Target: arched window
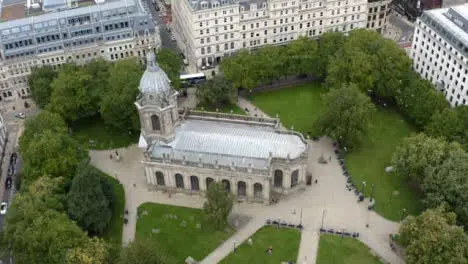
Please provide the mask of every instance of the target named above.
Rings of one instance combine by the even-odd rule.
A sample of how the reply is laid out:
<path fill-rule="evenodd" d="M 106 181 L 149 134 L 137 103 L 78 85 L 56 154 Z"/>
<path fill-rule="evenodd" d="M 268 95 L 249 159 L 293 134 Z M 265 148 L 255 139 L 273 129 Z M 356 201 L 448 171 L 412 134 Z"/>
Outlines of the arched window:
<path fill-rule="evenodd" d="M 180 174 L 176 174 L 175 177 L 176 184 L 176 188 L 184 188 L 184 183 L 183 176 Z"/>
<path fill-rule="evenodd" d="M 162 172 L 158 171 L 156 173 L 156 177 L 157 185 L 159 185 L 164 186 L 165 184 L 164 178 L 164 174 Z"/>
<path fill-rule="evenodd" d="M 199 189 L 199 181 L 197 176 L 192 176 L 190 177 L 191 185 L 191 190 L 196 191 L 200 190 Z"/>
<path fill-rule="evenodd" d="M 254 198 L 260 199 L 263 198 L 263 188 L 262 184 L 258 183 L 255 183 L 254 186 Z"/>
<path fill-rule="evenodd" d="M 152 125 L 152 129 L 155 131 L 159 131 L 160 129 L 160 124 L 159 117 L 156 115 L 152 115 L 151 118 Z"/>
<path fill-rule="evenodd" d="M 296 170 L 292 172 L 291 177 L 291 187 L 293 187 L 297 185 L 298 184 L 298 180 L 299 172 L 300 171 Z"/>
<path fill-rule="evenodd" d="M 207 191 L 209 187 L 214 181 L 214 179 L 210 177 L 207 177 L 206 180 L 206 187 Z"/>
<path fill-rule="evenodd" d="M 238 185 L 237 196 L 241 197 L 242 196 L 246 196 L 246 183 L 242 181 L 241 181 L 237 183 L 239 184 Z"/>
<path fill-rule="evenodd" d="M 226 193 L 227 191 L 229 194 L 230 190 L 230 184 L 229 180 L 223 179 L 222 182 L 224 185 L 226 189 Z"/>
<path fill-rule="evenodd" d="M 283 185 L 283 172 L 280 170 L 275 170 L 274 173 L 274 187 L 281 188 Z"/>

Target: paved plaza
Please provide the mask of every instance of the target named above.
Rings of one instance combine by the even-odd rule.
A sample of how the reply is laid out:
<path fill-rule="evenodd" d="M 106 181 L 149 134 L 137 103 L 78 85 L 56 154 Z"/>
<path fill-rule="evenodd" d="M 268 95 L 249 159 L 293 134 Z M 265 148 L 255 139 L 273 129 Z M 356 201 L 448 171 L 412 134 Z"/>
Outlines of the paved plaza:
<path fill-rule="evenodd" d="M 379 256 L 389 263 L 404 263 L 404 261 L 392 251 L 389 245 L 389 234 L 397 232 L 399 225 L 384 218 L 372 211 L 367 210 L 366 204 L 357 202 L 357 198 L 354 193 L 346 190 L 346 179 L 338 162 L 334 155 L 332 141 L 327 138 L 323 138 L 316 142 L 309 141 L 310 145 L 308 165 L 308 172 L 312 174 L 313 180 L 312 186 L 308 186 L 305 190 L 282 198 L 279 203 L 267 206 L 261 204 L 235 203 L 233 209 L 233 214 L 249 216 L 250 221 L 238 229 L 234 235 L 200 262 L 206 264 L 217 263 L 232 252 L 234 243 L 239 244 L 246 240 L 265 224 L 266 219 L 278 219 L 294 224 L 302 223 L 304 227 L 297 262 L 302 264 L 315 263 L 318 249 L 319 231 L 323 220 L 323 227 L 327 229 L 343 230 L 347 232 L 359 232 L 361 241 L 367 245 Z M 122 158 L 119 162 L 112 160 L 108 156 L 114 151 L 90 151 L 91 163 L 99 169 L 116 178 L 123 184 L 126 198 L 126 208 L 129 212 L 129 220 L 123 231 L 123 243 L 126 244 L 135 238 L 137 207 L 145 202 L 151 202 L 196 208 L 202 208 L 204 200 L 201 196 L 178 193 L 171 194 L 160 191 L 149 190 L 141 161 L 143 157 L 143 150 L 134 145 L 118 150 Z M 243 109 L 248 107 L 250 115 L 267 116 L 248 101 L 240 98 L 238 105 Z M 318 160 L 321 155 L 330 161 L 326 164 L 319 164 Z"/>

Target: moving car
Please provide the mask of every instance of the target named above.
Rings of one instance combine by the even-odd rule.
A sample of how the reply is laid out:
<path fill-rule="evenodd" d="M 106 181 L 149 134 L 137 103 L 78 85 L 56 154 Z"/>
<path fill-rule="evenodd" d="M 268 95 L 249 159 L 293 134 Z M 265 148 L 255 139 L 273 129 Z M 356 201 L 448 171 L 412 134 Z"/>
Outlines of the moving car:
<path fill-rule="evenodd" d="M 13 176 L 15 171 L 14 166 L 10 165 L 8 169 L 8 176 Z"/>
<path fill-rule="evenodd" d="M 5 189 L 7 189 L 7 190 L 11 189 L 12 185 L 12 179 L 11 177 L 7 177 L 7 179 L 5 181 Z"/>
<path fill-rule="evenodd" d="M 10 164 L 12 164 L 12 165 L 16 163 L 17 157 L 17 153 L 12 153 L 14 154 L 11 154 L 10 160 Z"/>
<path fill-rule="evenodd" d="M 8 206 L 6 202 L 2 202 L 0 205 L 0 215 L 6 215 L 7 211 L 7 208 Z"/>

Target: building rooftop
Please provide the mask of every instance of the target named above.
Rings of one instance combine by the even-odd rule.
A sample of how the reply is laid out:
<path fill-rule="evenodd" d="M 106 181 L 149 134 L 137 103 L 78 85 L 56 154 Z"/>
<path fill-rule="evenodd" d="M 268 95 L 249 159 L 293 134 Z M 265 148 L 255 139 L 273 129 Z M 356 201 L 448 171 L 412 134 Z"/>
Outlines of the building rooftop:
<path fill-rule="evenodd" d="M 246 122 L 242 123 L 237 123 L 225 122 L 220 119 L 214 119 L 210 121 L 199 119 L 191 119 L 189 118 L 182 121 L 180 126 L 175 129 L 175 139 L 171 142 L 167 144 L 160 142 L 154 142 L 150 149 L 151 158 L 158 158 L 171 157 L 171 159 L 207 164 L 215 164 L 221 166 L 227 166 L 260 169 L 268 169 L 272 158 L 289 159 L 297 159 L 307 151 L 307 144 L 303 137 L 299 133 L 284 131 L 280 131 L 275 128 L 270 126 L 250 124 Z"/>

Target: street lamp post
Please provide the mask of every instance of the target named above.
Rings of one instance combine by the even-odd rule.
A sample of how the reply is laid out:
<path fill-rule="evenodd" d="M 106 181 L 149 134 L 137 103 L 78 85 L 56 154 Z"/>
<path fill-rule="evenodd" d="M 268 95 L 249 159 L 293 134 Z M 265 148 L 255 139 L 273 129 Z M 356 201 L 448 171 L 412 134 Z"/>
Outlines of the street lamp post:
<path fill-rule="evenodd" d="M 373 200 L 373 193 L 375 185 L 373 183 L 371 186 L 370 201 L 371 203 Z"/>
<path fill-rule="evenodd" d="M 302 217 L 303 213 L 302 215 L 303 211 L 303 208 L 301 208 L 300 217 L 300 224 L 302 227 Z"/>
<path fill-rule="evenodd" d="M 233 241 L 233 252 L 236 253 L 236 241 Z"/>
<path fill-rule="evenodd" d="M 322 216 L 321 228 L 323 229 L 324 220 L 325 214 L 325 209 L 323 209 Z"/>
<path fill-rule="evenodd" d="M 365 195 L 365 191 L 366 183 L 364 180 L 362 183 L 362 194 Z"/>
<path fill-rule="evenodd" d="M 406 212 L 406 210 L 407 209 L 403 208 L 401 213 L 400 216 L 400 222 L 401 222 Z"/>

